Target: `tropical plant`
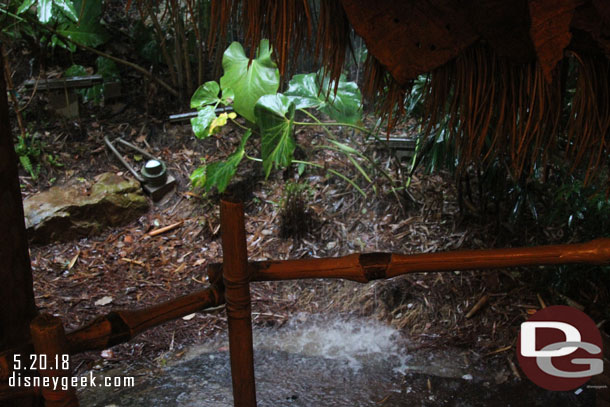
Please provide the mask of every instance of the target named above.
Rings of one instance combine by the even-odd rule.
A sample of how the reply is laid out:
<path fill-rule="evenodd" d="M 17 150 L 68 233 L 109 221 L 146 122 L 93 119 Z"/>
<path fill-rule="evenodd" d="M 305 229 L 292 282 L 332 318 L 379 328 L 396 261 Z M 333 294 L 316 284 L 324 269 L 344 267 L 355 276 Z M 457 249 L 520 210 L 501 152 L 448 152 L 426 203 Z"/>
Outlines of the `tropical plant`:
<path fill-rule="evenodd" d="M 21 1 L 9 1 L 4 7 L 0 6 L 0 13 L 12 21 L 4 27 L 3 34 L 15 37 L 26 35 L 33 37 L 42 44 L 47 44 L 52 47 L 59 46 L 73 52 L 77 49 L 74 43 L 66 40 L 68 39 L 80 44 L 91 47 L 97 47 L 107 41 L 109 36 L 101 22 L 102 0 L 25 0 Z M 52 31 L 42 29 L 45 27 L 52 27 Z"/>
<path fill-rule="evenodd" d="M 357 159 L 367 159 L 361 153 L 336 139 L 328 129 L 332 126 L 342 126 L 364 131 L 368 131 L 359 125 L 361 121 L 361 96 L 357 85 L 342 78 L 338 83 L 331 82 L 321 73 L 294 75 L 284 93 L 277 93 L 280 83 L 279 70 L 271 58 L 272 51 L 267 40 L 262 40 L 253 59 L 249 59 L 240 43 L 234 42 L 225 51 L 222 62 L 224 73 L 219 83 L 212 81 L 205 83 L 196 90 L 191 101 L 191 107 L 198 109 L 198 115 L 190 121 L 195 135 L 200 138 L 205 138 L 217 132 L 229 119 L 246 130 L 238 147 L 226 160 L 204 165 L 195 170 L 190 177 L 194 185 L 201 187 L 207 192 L 216 187 L 220 193 L 226 189 L 238 166 L 244 157 L 262 162 L 264 174 L 268 177 L 273 168 L 285 168 L 293 164 L 299 165 L 299 172 L 307 165 L 324 169 L 329 173 L 342 178 L 364 195 L 364 191 L 349 177 L 317 163 L 295 159 L 294 154 L 297 144 L 294 135 L 295 126 L 317 126 L 323 129 L 327 136 L 325 145 L 316 147 L 333 150 L 344 154 L 366 180 L 373 181 Z M 261 137 L 261 158 L 250 157 L 245 152 L 246 145 L 253 132 Z M 321 122 L 309 109 L 327 115 L 334 122 Z M 233 107 L 235 113 L 215 113 L 220 105 Z M 234 120 L 239 113 L 251 126 L 246 128 Z M 300 112 L 309 118 L 310 122 L 297 121 L 296 112 Z"/>

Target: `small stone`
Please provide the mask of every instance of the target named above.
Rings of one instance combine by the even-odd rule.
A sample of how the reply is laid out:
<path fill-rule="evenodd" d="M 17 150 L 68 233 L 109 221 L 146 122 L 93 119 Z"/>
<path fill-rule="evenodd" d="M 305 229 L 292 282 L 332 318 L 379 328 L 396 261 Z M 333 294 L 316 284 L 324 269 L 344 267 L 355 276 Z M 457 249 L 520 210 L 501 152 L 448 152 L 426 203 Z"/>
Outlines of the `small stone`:
<path fill-rule="evenodd" d="M 100 299 L 96 301 L 95 300 L 95 305 L 98 306 L 104 306 L 109 304 L 113 302 L 113 298 L 109 296 L 105 296 Z"/>

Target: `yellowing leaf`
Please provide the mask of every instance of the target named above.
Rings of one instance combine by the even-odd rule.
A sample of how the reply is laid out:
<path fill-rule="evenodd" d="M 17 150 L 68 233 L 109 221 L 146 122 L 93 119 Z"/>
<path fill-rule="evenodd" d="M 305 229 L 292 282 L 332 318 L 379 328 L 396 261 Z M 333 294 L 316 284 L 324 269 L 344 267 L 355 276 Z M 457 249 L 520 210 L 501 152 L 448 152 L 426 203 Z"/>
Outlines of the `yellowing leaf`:
<path fill-rule="evenodd" d="M 209 129 L 210 134 L 215 134 L 219 132 L 222 126 L 226 125 L 228 117 L 228 113 L 223 113 L 213 120 L 210 126 L 210 131 Z"/>

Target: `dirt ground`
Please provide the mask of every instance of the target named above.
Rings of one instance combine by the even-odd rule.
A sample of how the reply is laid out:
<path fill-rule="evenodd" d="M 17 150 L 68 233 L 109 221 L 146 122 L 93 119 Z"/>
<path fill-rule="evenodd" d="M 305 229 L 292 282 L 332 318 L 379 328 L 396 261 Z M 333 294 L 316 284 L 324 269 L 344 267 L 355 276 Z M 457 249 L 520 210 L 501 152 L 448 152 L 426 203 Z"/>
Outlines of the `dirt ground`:
<path fill-rule="evenodd" d="M 34 96 L 24 118 L 37 131 L 47 153 L 55 154 L 63 167 L 44 165 L 37 182 L 21 170 L 23 198 L 74 177 L 90 179 L 103 172 L 128 173 L 103 145 L 103 136 L 120 136 L 161 157 L 178 183 L 177 188 L 136 221 L 77 241 L 31 246 L 31 255 L 36 301 L 40 311 L 60 315 L 68 332 L 111 310 L 141 308 L 207 287 L 207 264 L 222 261 L 217 194 L 205 197 L 190 188 L 188 175 L 198 166 L 202 157 L 209 162 L 226 157 L 241 138 L 238 129 L 228 127 L 221 133 L 203 141 L 195 138 L 188 124 L 169 124 L 167 114 L 177 113 L 154 88 L 131 73 L 123 87 L 124 98 L 104 106 L 84 105 L 79 120 L 63 120 L 49 112 L 44 95 Z M 530 243 L 504 234 L 505 230 L 459 213 L 454 184 L 450 176 L 415 174 L 409 190 L 414 200 L 398 200 L 390 191 L 387 180 L 375 179 L 376 190 L 361 179 L 357 182 L 367 193 L 366 199 L 346 182 L 311 168 L 297 178 L 306 185 L 299 228 L 310 228 L 299 237 L 282 237 L 287 226 L 282 210 L 287 183 L 297 180 L 296 171 L 275 172 L 265 181 L 259 163 L 248 161 L 241 166 L 237 178 L 245 203 L 250 260 L 338 256 L 359 252 L 423 253 L 464 248 L 505 247 Z M 514 269 L 476 272 L 421 273 L 363 285 L 341 281 L 300 281 L 252 284 L 253 322 L 259 326 L 280 326 L 299 311 L 368 316 L 383 320 L 403 330 L 417 347 L 455 346 L 469 348 L 486 357 L 503 360 L 517 376 L 514 352 L 519 324 L 537 309 L 562 301 L 559 297 L 537 291 L 525 276 L 533 270 Z M 103 352 L 89 352 L 74 358 L 77 373 L 96 366 L 115 367 L 137 360 L 158 363 L 168 355 L 226 329 L 224 309 L 200 314 L 188 320 L 179 319 L 142 334 L 130 342 Z M 333 151 L 319 151 L 307 158 L 357 178 L 357 174 L 345 159 Z M 367 150 L 390 174 L 397 170 L 387 151 Z M 310 146 L 323 136 L 309 130 L 297 133 L 298 140 Z M 337 137 L 363 148 L 367 145 L 358 134 L 338 132 Z M 148 231 L 180 221 L 180 227 L 151 238 Z M 483 296 L 489 296 L 486 304 L 469 319 L 465 316 Z M 111 299 L 106 305 L 94 305 L 105 296 Z"/>

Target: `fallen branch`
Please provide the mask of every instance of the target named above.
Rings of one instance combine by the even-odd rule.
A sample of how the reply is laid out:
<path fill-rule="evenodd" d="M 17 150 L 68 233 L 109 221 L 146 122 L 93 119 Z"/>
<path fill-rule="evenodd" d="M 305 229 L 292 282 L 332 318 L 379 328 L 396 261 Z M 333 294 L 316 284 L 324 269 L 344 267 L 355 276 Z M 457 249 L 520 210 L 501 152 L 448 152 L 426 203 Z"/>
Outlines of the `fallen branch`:
<path fill-rule="evenodd" d="M 474 305 L 466 315 L 466 319 L 470 318 L 476 313 L 486 304 L 489 299 L 489 295 L 486 294 Z"/>
<path fill-rule="evenodd" d="M 170 225 L 156 229 L 148 233 L 149 236 L 153 237 L 175 229 L 183 224 L 183 220 Z"/>
<path fill-rule="evenodd" d="M 127 262 L 133 264 L 139 265 L 140 266 L 144 266 L 145 264 L 141 261 L 131 259 L 127 258 L 120 258 L 121 261 Z"/>

